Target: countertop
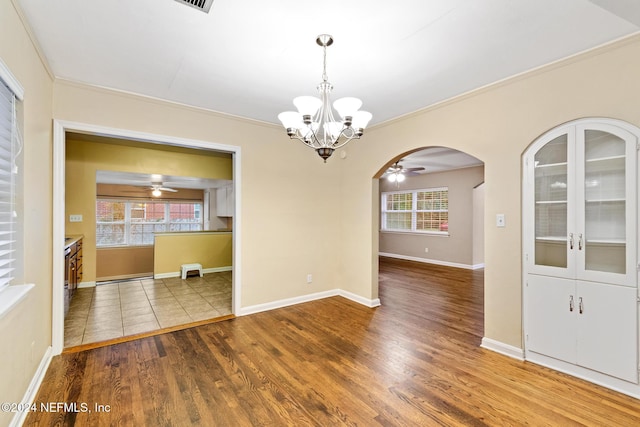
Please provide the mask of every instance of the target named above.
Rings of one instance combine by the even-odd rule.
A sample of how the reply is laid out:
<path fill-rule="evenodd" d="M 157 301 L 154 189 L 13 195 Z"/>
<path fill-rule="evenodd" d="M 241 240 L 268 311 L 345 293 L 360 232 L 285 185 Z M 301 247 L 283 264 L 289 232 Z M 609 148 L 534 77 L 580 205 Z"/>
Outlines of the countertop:
<path fill-rule="evenodd" d="M 81 239 L 83 238 L 83 235 L 79 234 L 81 235 L 69 235 L 65 236 L 65 240 L 64 247 L 65 249 L 76 243 Z"/>

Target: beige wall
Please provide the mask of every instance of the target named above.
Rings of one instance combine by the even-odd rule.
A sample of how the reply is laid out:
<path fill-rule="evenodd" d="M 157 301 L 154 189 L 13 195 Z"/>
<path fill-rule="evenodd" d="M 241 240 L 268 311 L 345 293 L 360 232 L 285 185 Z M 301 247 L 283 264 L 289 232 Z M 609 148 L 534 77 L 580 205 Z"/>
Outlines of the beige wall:
<path fill-rule="evenodd" d="M 485 248 L 485 336 L 509 344 L 521 347 L 521 154 L 537 136 L 563 122 L 586 116 L 614 117 L 640 126 L 637 104 L 640 97 L 640 37 L 631 38 L 612 46 L 545 68 L 443 104 L 370 129 L 362 140 L 347 145 L 345 160 L 338 153 L 325 164 L 309 149 L 289 140 L 278 126 L 263 124 L 140 97 L 59 81 L 53 85 L 10 1 L 0 0 L 0 56 L 25 87 L 24 220 L 25 281 L 36 283 L 36 289 L 0 322 L 0 331 L 6 344 L 0 351 L 0 399 L 6 402 L 19 402 L 47 346 L 51 343 L 51 313 L 52 185 L 51 118 L 142 132 L 241 146 L 241 244 L 242 306 L 249 306 L 338 287 L 368 298 L 377 297 L 378 203 L 378 181 L 374 179 L 392 158 L 419 147 L 445 146 L 464 151 L 484 161 L 486 189 Z M 496 213 L 506 214 L 507 227 L 495 228 Z M 0 412 L 0 424 L 6 424 L 12 415 Z M 305 279 L 310 272 L 315 279 L 310 286 Z"/>
<path fill-rule="evenodd" d="M 484 166 L 479 166 L 443 172 L 422 174 L 418 176 L 410 177 L 400 184 L 391 183 L 384 178 L 380 183 L 380 192 L 422 189 L 442 187 L 448 187 L 449 199 L 449 236 L 413 233 L 381 232 L 379 239 L 379 252 L 411 258 L 417 258 L 469 267 L 473 266 L 473 188 L 484 180 Z M 428 253 L 424 252 L 426 248 L 430 249 Z"/>
<path fill-rule="evenodd" d="M 154 275 L 181 272 L 181 264 L 200 263 L 204 269 L 223 269 L 232 267 L 232 234 L 228 232 L 194 232 L 192 233 L 169 233 L 156 235 L 154 247 Z"/>
<path fill-rule="evenodd" d="M 337 288 L 341 288 L 340 261 L 340 220 L 336 213 L 340 208 L 340 172 L 341 160 L 337 155 L 325 164 L 315 153 L 300 143 L 290 141 L 281 127 L 237 118 L 146 98 L 57 80 L 54 87 L 54 118 L 61 120 L 236 146 L 241 148 L 241 174 L 239 182 L 241 197 L 241 248 L 239 272 L 242 278 L 241 303 L 245 307 Z M 313 284 L 306 284 L 307 274 L 313 274 Z"/>
<path fill-rule="evenodd" d="M 0 57 L 25 89 L 23 108 L 23 130 L 24 148 L 22 160 L 24 199 L 17 202 L 22 203 L 24 237 L 21 246 L 26 257 L 24 272 L 16 278 L 16 282 L 22 281 L 36 285 L 29 295 L 0 320 L 0 335 L 4 343 L 0 346 L 0 402 L 20 402 L 47 348 L 51 343 L 51 296 L 52 262 L 51 256 L 52 210 L 51 184 L 52 180 L 52 129 L 51 125 L 53 84 L 10 0 L 0 0 Z M 14 414 L 0 411 L 0 425 L 7 425 Z"/>
<path fill-rule="evenodd" d="M 81 140 L 73 140 L 71 135 L 66 142 L 65 197 L 65 230 L 66 234 L 80 234 L 84 235 L 83 282 L 94 282 L 96 278 L 96 196 L 96 174 L 98 170 L 118 171 L 179 176 L 188 176 L 212 179 L 232 179 L 232 161 L 228 158 L 210 155 L 205 151 L 163 151 L 161 145 L 151 146 L 122 145 Z M 71 214 L 79 214 L 83 216 L 83 222 L 68 222 Z"/>
<path fill-rule="evenodd" d="M 447 146 L 470 154 L 485 162 L 485 337 L 518 347 L 522 346 L 521 299 L 521 156 L 529 144 L 546 131 L 560 124 L 577 118 L 595 116 L 612 117 L 640 126 L 638 103 L 640 96 L 640 35 L 618 43 L 513 79 L 371 129 L 365 137 L 366 141 L 349 145 L 349 155 L 344 163 L 342 211 L 344 240 L 342 247 L 345 283 L 350 291 L 360 294 L 368 293 L 377 267 L 367 262 L 364 252 L 375 243 L 377 220 L 371 213 L 370 200 L 377 191 L 370 178 L 394 157 L 419 147 Z M 495 227 L 495 216 L 499 213 L 505 213 L 506 228 Z"/>

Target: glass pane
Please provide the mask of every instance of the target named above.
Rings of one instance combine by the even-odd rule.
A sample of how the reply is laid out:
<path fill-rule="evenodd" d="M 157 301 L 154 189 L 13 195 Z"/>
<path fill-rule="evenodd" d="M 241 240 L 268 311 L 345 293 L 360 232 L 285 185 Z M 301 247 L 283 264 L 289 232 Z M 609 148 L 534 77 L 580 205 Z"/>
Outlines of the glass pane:
<path fill-rule="evenodd" d="M 411 212 L 387 212 L 385 215 L 386 229 L 395 230 L 411 230 Z"/>
<path fill-rule="evenodd" d="M 535 264 L 540 265 L 567 268 L 567 187 L 568 183 L 567 176 L 567 134 L 558 137 L 549 142 L 537 152 L 534 159 L 535 177 Z"/>
<path fill-rule="evenodd" d="M 412 200 L 413 198 L 412 193 L 396 193 L 392 194 L 387 194 L 386 201 L 386 210 L 412 210 Z"/>
<path fill-rule="evenodd" d="M 416 212 L 416 229 L 420 231 L 448 231 L 448 212 Z"/>
<path fill-rule="evenodd" d="M 583 237 L 585 254 L 585 270 L 620 273 L 626 273 L 626 223 L 625 152 L 626 144 L 624 140 L 607 132 L 592 130 L 586 130 L 585 136 L 585 232 Z"/>

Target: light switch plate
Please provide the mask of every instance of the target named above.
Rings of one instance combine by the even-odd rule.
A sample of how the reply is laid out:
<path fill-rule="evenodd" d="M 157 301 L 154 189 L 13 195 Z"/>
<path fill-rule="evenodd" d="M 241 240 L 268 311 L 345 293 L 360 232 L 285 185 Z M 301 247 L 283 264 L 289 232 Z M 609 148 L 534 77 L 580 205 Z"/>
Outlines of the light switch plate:
<path fill-rule="evenodd" d="M 70 215 L 69 217 L 69 221 L 72 222 L 82 222 L 83 220 L 83 219 L 82 215 L 77 215 L 78 214 L 74 215 Z"/>
<path fill-rule="evenodd" d="M 499 227 L 505 227 L 505 215 L 503 214 L 497 214 L 496 217 L 496 226 Z"/>

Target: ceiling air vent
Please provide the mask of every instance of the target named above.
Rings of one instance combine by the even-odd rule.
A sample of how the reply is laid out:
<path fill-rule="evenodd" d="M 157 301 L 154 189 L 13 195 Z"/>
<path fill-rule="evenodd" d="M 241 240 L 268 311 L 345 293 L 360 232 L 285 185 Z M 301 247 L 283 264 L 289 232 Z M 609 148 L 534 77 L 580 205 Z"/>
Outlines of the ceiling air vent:
<path fill-rule="evenodd" d="M 213 0 L 174 0 L 179 3 L 187 5 L 204 12 L 208 13 L 210 9 L 213 2 Z"/>

